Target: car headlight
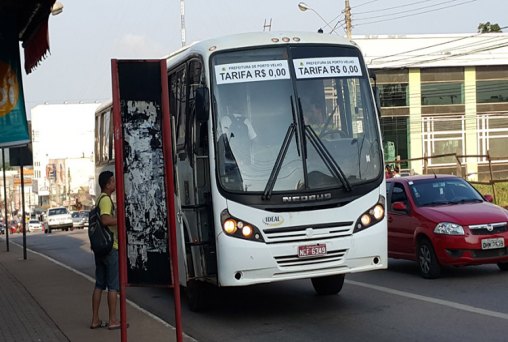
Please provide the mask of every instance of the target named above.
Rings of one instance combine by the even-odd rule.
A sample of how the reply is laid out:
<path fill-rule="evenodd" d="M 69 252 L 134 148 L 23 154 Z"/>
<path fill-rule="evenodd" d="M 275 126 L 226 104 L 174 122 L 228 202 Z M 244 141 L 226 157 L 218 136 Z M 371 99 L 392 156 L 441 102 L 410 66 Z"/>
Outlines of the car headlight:
<path fill-rule="evenodd" d="M 454 223 L 444 222 L 442 222 L 437 224 L 434 230 L 434 233 L 438 234 L 455 235 L 465 235 L 464 230 L 462 226 Z"/>

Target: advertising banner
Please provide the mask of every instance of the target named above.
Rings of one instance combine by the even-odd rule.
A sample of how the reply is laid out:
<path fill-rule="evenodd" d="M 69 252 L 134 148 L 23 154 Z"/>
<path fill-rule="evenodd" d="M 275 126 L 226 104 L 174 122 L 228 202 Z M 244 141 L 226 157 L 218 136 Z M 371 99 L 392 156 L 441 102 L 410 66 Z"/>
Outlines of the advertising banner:
<path fill-rule="evenodd" d="M 16 27 L 12 20 L 11 20 L 0 15 L 0 147 L 6 147 L 26 144 L 29 140 L 28 129 L 23 92 L 19 51 L 19 43 L 17 39 Z"/>
<path fill-rule="evenodd" d="M 165 174 L 162 133 L 161 81 L 160 62 L 118 61 L 119 101 L 112 104 L 120 108 L 123 160 L 115 160 L 122 163 L 124 189 L 117 189 L 117 199 L 122 198 L 124 202 L 127 264 L 127 284 L 132 285 L 171 285 L 170 262 L 168 239 L 168 219 L 166 203 Z M 119 201 L 119 212 L 121 206 Z"/>

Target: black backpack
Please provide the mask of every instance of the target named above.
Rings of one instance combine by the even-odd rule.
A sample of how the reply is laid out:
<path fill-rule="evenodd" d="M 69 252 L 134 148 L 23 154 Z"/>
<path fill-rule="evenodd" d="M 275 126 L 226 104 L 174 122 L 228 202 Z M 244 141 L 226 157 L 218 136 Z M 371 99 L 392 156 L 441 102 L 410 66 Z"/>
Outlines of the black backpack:
<path fill-rule="evenodd" d="M 96 256 L 104 256 L 110 253 L 113 247 L 114 239 L 114 235 L 111 231 L 108 226 L 102 224 L 100 220 L 100 211 L 99 206 L 100 200 L 105 196 L 101 196 L 97 204 L 89 213 L 89 222 L 88 233 L 90 244 L 92 250 Z"/>

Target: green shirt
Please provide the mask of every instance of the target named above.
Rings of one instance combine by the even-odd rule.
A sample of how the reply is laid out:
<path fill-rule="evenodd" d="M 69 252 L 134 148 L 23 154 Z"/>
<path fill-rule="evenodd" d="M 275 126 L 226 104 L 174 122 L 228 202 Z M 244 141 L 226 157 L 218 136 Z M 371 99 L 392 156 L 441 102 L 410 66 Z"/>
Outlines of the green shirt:
<path fill-rule="evenodd" d="M 101 193 L 100 197 L 99 198 L 99 208 L 100 216 L 105 215 L 110 215 L 114 217 L 115 217 L 115 208 L 113 203 L 110 197 L 105 193 Z M 118 249 L 118 236 L 117 227 L 115 224 L 114 226 L 108 225 L 108 228 L 113 232 L 114 236 L 114 240 L 113 247 L 114 249 Z"/>

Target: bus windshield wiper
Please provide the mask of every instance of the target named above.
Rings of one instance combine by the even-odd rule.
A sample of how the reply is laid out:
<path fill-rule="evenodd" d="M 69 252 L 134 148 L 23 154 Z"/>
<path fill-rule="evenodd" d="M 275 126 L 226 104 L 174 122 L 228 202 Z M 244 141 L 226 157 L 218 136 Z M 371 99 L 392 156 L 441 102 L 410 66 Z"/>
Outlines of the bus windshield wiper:
<path fill-rule="evenodd" d="M 273 188 L 274 188 L 275 182 L 282 166 L 282 163 L 284 159 L 291 141 L 296 129 L 295 123 L 291 123 L 288 128 L 282 145 L 280 149 L 274 165 L 271 172 L 270 176 L 266 185 L 264 191 L 262 198 L 264 200 L 270 199 Z"/>
<path fill-rule="evenodd" d="M 343 185 L 346 191 L 351 192 L 352 188 L 344 173 L 340 167 L 330 153 L 326 147 L 319 138 L 311 126 L 307 125 L 305 127 L 305 133 L 311 143 L 316 150 L 323 161 L 334 177 L 340 181 Z"/>

